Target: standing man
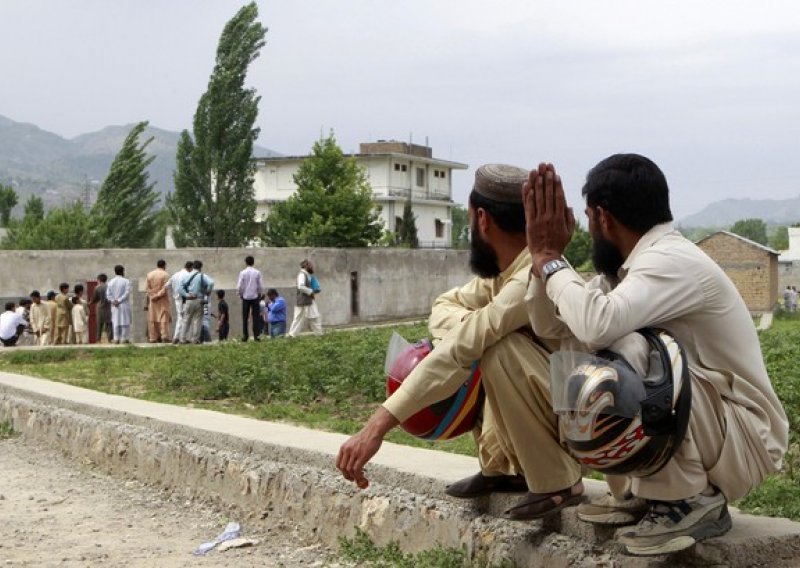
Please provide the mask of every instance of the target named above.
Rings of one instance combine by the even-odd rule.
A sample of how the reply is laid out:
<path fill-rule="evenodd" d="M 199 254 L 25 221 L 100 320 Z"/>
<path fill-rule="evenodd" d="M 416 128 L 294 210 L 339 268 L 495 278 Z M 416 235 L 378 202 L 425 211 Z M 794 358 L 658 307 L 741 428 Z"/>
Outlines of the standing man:
<path fill-rule="evenodd" d="M 217 323 L 218 339 L 219 341 L 223 341 L 227 340 L 229 332 L 229 308 L 225 298 L 225 290 L 217 290 L 216 295 L 218 299 L 218 310 L 217 315 L 218 319 Z"/>
<path fill-rule="evenodd" d="M 50 328 L 45 339 L 46 345 L 55 345 L 55 343 L 57 332 L 57 305 L 55 301 L 56 295 L 55 291 L 49 290 L 46 296 L 46 303 L 50 319 Z"/>
<path fill-rule="evenodd" d="M 269 337 L 278 337 L 286 334 L 286 303 L 284 298 L 280 296 L 276 289 L 270 288 L 267 292 L 267 318 Z"/>
<path fill-rule="evenodd" d="M 479 359 L 485 398 L 482 427 L 476 433 L 480 472 L 447 487 L 448 495 L 468 499 L 496 492 L 527 492 L 504 516 L 513 520 L 527 520 L 551 515 L 578 500 L 583 492 L 580 466 L 560 444 L 557 417 L 551 410 L 550 393 L 549 354 L 559 343 L 543 341 L 532 334 L 524 303 L 530 269 L 530 256 L 526 250 L 525 219 L 520 188 L 527 177 L 527 170 L 505 165 L 488 165 L 478 168 L 469 201 L 472 239 L 470 265 L 476 277 L 464 286 L 444 293 L 434 303 L 428 327 L 437 345 L 408 375 L 399 388 L 379 407 L 360 431 L 341 446 L 335 465 L 345 477 L 363 488 L 369 485 L 363 467 L 379 449 L 388 431 L 424 408 L 455 393 L 467 378 L 475 361 Z"/>
<path fill-rule="evenodd" d="M 305 258 L 300 265 L 301 269 L 297 277 L 297 284 L 296 301 L 294 311 L 294 316 L 288 336 L 293 337 L 305 329 L 306 325 L 317 335 L 322 335 L 322 328 L 320 320 L 320 315 L 314 297 L 314 292 L 311 286 L 311 280 L 310 276 L 314 271 L 313 263 L 309 260 Z"/>
<path fill-rule="evenodd" d="M 180 342 L 184 344 L 189 343 L 200 343 L 203 322 L 204 308 L 208 295 L 213 289 L 214 282 L 210 277 L 202 273 L 203 263 L 197 259 L 193 264 L 192 271 L 185 276 L 180 286 L 180 294 L 184 302 L 184 319 L 182 324 Z"/>
<path fill-rule="evenodd" d="M 7 302 L 5 305 L 5 311 L 0 316 L 0 342 L 5 347 L 11 347 L 16 345 L 20 337 L 24 332 L 27 325 L 27 321 L 15 311 L 15 306 L 14 302 Z"/>
<path fill-rule="evenodd" d="M 37 345 L 46 345 L 48 336 L 50 329 L 50 313 L 49 306 L 42 302 L 39 290 L 33 290 L 30 295 L 32 303 L 30 310 L 30 322 Z"/>
<path fill-rule="evenodd" d="M 59 294 L 55 296 L 56 312 L 56 335 L 54 344 L 59 345 L 67 344 L 71 322 L 71 311 L 72 305 L 68 296 L 69 286 L 68 282 L 59 284 Z"/>
<path fill-rule="evenodd" d="M 95 288 L 90 303 L 90 307 L 95 306 L 97 322 L 96 321 L 97 331 L 97 342 L 100 344 L 104 328 L 105 329 L 108 342 L 113 342 L 113 327 L 111 321 L 111 305 L 107 298 L 107 276 L 104 272 L 97 276 L 98 284 Z"/>
<path fill-rule="evenodd" d="M 259 303 L 263 294 L 263 286 L 262 275 L 260 271 L 254 268 L 254 256 L 246 256 L 245 261 L 246 267 L 240 273 L 238 278 L 237 287 L 238 293 L 242 301 L 242 312 L 243 332 L 242 339 L 245 343 L 248 339 L 248 329 L 247 322 L 250 317 L 254 340 L 259 342 L 261 330 L 260 308 Z"/>
<path fill-rule="evenodd" d="M 169 336 L 171 323 L 170 302 L 168 286 L 171 276 L 166 272 L 166 261 L 162 259 L 157 261 L 157 268 L 146 275 L 146 291 L 149 302 L 148 311 L 149 343 L 167 342 L 171 341 Z"/>
<path fill-rule="evenodd" d="M 524 190 L 528 247 L 533 261 L 528 296 L 528 312 L 536 334 L 581 344 L 586 352 L 602 349 L 646 326 L 664 328 L 684 348 L 691 384 L 691 407 L 688 429 L 681 445 L 662 469 L 645 477 L 608 476 L 611 495 L 578 508 L 578 516 L 585 521 L 601 524 L 637 524 L 629 530 L 617 532 L 617 540 L 633 555 L 652 555 L 676 552 L 707 538 L 724 534 L 732 525 L 726 502 L 744 497 L 768 475 L 779 470 L 788 444 L 788 421 L 767 374 L 754 324 L 737 289 L 718 265 L 673 228 L 666 178 L 651 160 L 636 154 L 619 154 L 603 160 L 590 171 L 583 188 L 597 276 L 588 283 L 565 262 L 562 255 L 575 227 L 574 217 L 565 200 L 561 182 L 552 165 L 542 164 L 530 174 Z"/>
<path fill-rule="evenodd" d="M 176 311 L 176 323 L 173 335 L 173 343 L 178 344 L 182 336 L 183 323 L 184 319 L 184 305 L 185 301 L 180 292 L 182 281 L 193 269 L 193 261 L 186 261 L 183 269 L 173 274 L 168 283 L 168 287 L 175 303 Z"/>
<path fill-rule="evenodd" d="M 125 278 L 123 265 L 117 265 L 114 267 L 115 277 L 107 284 L 107 298 L 111 305 L 112 324 L 114 329 L 114 343 L 118 344 L 123 343 L 130 344 L 130 330 L 132 318 L 131 299 L 131 284 L 129 279 Z"/>

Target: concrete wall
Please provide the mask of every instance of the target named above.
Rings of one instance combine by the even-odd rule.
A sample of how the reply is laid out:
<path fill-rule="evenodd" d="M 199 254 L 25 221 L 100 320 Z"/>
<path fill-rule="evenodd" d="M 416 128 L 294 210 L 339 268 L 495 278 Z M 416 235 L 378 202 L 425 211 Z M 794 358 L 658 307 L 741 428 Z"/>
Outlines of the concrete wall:
<path fill-rule="evenodd" d="M 754 313 L 771 311 L 777 302 L 779 277 L 777 256 L 733 236 L 718 232 L 702 241 L 697 245 L 718 264 L 735 284 L 750 311 Z"/>
<path fill-rule="evenodd" d="M 186 260 L 201 259 L 205 270 L 215 281 L 215 289 L 226 289 L 231 312 L 231 335 L 236 338 L 241 332 L 241 304 L 235 291 L 238 274 L 244 266 L 244 256 L 253 255 L 268 287 L 275 287 L 286 297 L 291 316 L 295 300 L 295 283 L 300 261 L 305 257 L 313 260 L 323 292 L 317 298 L 324 325 L 336 326 L 414 317 L 426 317 L 435 298 L 444 291 L 469 281 L 468 251 L 450 250 L 262 248 L 258 249 L 181 249 L 177 250 L 109 249 L 74 251 L 0 251 L 0 299 L 18 299 L 36 288 L 43 293 L 58 286 L 61 281 L 73 284 L 95 278 L 101 271 L 113 276 L 113 265 L 123 264 L 135 290 L 133 301 L 134 341 L 143 341 L 145 337 L 144 291 L 146 273 L 155 268 L 156 260 L 163 258 L 170 274 L 180 269 Z"/>

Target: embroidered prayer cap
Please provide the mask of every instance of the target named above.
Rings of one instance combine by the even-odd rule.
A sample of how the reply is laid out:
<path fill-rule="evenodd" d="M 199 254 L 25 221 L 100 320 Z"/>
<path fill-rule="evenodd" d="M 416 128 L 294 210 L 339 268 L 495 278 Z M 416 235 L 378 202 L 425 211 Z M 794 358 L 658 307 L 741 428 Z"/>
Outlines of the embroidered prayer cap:
<path fill-rule="evenodd" d="M 529 171 L 515 166 L 500 164 L 488 164 L 480 167 L 476 170 L 473 190 L 480 195 L 495 202 L 522 204 L 522 186 L 528 179 Z"/>

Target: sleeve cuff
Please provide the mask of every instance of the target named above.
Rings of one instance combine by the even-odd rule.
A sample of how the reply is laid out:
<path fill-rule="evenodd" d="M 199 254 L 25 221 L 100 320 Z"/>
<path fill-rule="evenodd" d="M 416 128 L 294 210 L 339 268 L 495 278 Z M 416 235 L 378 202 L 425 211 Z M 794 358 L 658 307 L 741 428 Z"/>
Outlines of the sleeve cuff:
<path fill-rule="evenodd" d="M 548 296 L 558 309 L 558 300 L 565 288 L 571 284 L 576 282 L 583 286 L 585 285 L 585 281 L 571 268 L 567 268 L 554 273 L 547 280 L 545 287 Z"/>
<path fill-rule="evenodd" d="M 406 393 L 402 388 L 394 392 L 385 402 L 381 405 L 400 422 L 405 421 L 419 410 L 417 402 Z"/>

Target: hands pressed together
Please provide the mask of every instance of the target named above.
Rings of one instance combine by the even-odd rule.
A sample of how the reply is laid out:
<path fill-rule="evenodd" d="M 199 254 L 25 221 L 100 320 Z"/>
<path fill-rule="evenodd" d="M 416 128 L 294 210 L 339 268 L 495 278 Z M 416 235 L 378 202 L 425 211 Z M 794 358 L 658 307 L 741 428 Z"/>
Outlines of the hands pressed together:
<path fill-rule="evenodd" d="M 534 274 L 539 276 L 544 263 L 561 257 L 572 236 L 575 226 L 575 220 L 572 208 L 567 206 L 560 176 L 556 172 L 552 164 L 540 163 L 538 167 L 530 172 L 528 181 L 524 184 L 522 190 L 526 221 L 526 232 L 528 248 L 532 258 Z"/>

